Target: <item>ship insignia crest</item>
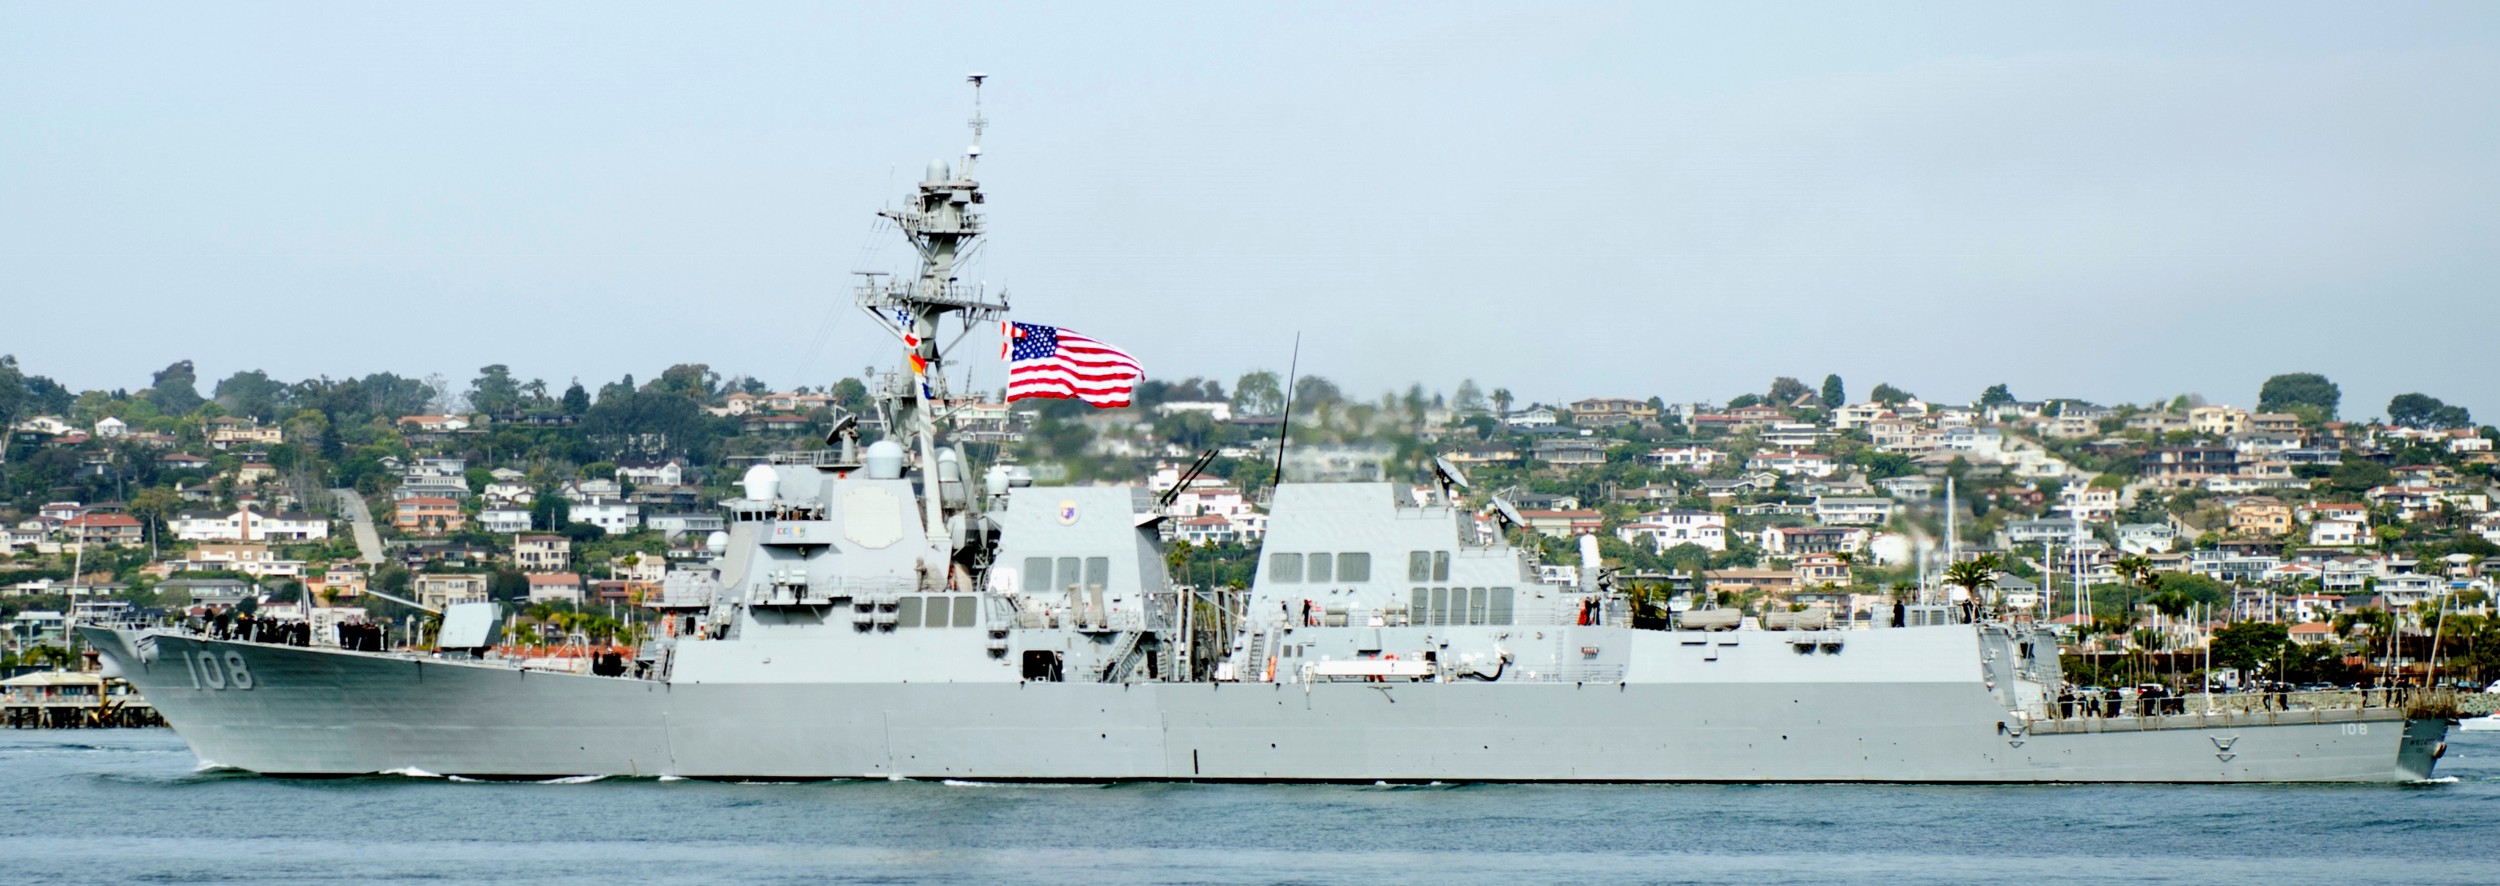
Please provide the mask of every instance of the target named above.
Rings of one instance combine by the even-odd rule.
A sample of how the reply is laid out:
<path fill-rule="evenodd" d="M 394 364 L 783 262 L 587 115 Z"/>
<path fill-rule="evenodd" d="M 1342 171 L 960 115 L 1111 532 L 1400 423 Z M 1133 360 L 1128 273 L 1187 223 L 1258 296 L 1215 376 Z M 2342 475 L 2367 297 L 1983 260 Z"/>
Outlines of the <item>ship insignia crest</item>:
<path fill-rule="evenodd" d="M 1059 505 L 1057 517 L 1059 522 L 1063 525 L 1073 525 L 1079 519 L 1079 512 L 1076 502 L 1072 500 L 1063 500 Z"/>

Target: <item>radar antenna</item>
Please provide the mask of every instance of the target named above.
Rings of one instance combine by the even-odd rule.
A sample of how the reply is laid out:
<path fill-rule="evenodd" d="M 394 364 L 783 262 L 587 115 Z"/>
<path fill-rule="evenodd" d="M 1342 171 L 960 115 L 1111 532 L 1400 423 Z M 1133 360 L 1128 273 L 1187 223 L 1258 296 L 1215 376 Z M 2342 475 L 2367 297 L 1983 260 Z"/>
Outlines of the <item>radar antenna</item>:
<path fill-rule="evenodd" d="M 972 177 L 982 151 L 981 144 L 987 121 L 981 111 L 980 89 L 988 75 L 980 72 L 973 72 L 966 76 L 973 89 L 973 116 L 969 121 L 972 137 L 971 143 L 967 150 L 967 157 L 962 176 L 968 179 Z"/>
<path fill-rule="evenodd" d="M 1455 506 L 1458 502 L 1458 492 L 1470 488 L 1470 484 L 1462 470 L 1445 456 L 1437 455 L 1432 458 L 1432 469 L 1443 497 L 1444 504 Z"/>
<path fill-rule="evenodd" d="M 959 170 L 950 170 L 945 160 L 932 161 L 913 198 L 904 207 L 882 211 L 920 254 L 920 272 L 911 279 L 886 281 L 870 274 L 857 291 L 856 305 L 901 342 L 907 351 L 901 368 L 877 394 L 889 417 L 888 432 L 912 440 L 923 479 L 927 538 L 931 538 L 933 574 L 941 574 L 955 553 L 939 488 L 936 411 L 949 395 L 942 370 L 945 354 L 938 341 L 941 322 L 951 313 L 968 333 L 975 323 L 1001 320 L 1008 309 L 1003 293 L 993 298 L 982 286 L 959 283 L 960 264 L 983 233 L 983 194 L 972 174 L 986 122 L 979 111 L 979 89 L 987 75 L 976 73 L 967 78 L 974 88 L 973 140 Z"/>

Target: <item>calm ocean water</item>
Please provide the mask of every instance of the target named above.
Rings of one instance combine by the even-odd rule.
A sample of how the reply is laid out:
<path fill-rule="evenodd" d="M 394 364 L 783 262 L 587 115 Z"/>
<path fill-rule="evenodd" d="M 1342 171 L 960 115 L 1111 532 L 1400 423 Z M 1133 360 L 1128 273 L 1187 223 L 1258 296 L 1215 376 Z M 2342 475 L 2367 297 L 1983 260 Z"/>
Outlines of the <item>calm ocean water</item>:
<path fill-rule="evenodd" d="M 614 780 L 569 784 L 504 784 L 393 777 L 304 782 L 195 771 L 193 757 L 170 731 L 0 731 L 0 883 L 253 882 L 782 882 L 1397 883 L 2008 881 L 2491 883 L 2500 880 L 2500 735 L 2453 735 L 2440 783 L 2402 786 L 2058 787 L 1779 786 L 1018 786 L 867 782 L 760 785 Z"/>

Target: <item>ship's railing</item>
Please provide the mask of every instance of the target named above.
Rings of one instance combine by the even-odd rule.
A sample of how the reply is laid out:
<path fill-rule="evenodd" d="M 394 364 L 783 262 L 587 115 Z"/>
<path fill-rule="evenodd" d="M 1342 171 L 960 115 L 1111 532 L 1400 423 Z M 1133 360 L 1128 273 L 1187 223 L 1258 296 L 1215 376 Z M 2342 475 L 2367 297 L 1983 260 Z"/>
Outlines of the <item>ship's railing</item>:
<path fill-rule="evenodd" d="M 2441 691 L 2411 688 L 2298 692 L 2234 692 L 2122 698 L 2113 693 L 2097 696 L 2050 698 L 2046 718 L 2034 722 L 2103 724 L 2110 729 L 2195 727 L 2210 719 L 2213 725 L 2285 722 L 2343 722 L 2354 718 L 2395 719 L 2409 714 L 2430 716 L 2455 707 L 2454 698 Z"/>
<path fill-rule="evenodd" d="M 830 449 L 779 451 L 768 453 L 765 457 L 766 462 L 774 465 L 821 467 L 856 467 L 852 462 L 842 460 L 840 450 Z"/>
<path fill-rule="evenodd" d="M 2026 728 L 2028 732 L 2058 734 L 2242 727 L 2331 723 L 2368 723 L 2401 721 L 2407 718 L 2403 709 L 2386 707 L 2350 707 L 2289 710 L 2199 712 L 2148 716 L 2088 717 L 2031 721 Z"/>
<path fill-rule="evenodd" d="M 988 298 L 984 287 L 966 284 L 925 285 L 916 279 L 860 286 L 856 290 L 858 304 L 874 307 L 892 306 L 907 300 L 950 306 L 972 315 L 971 319 L 990 319 L 993 314 L 1001 312 L 1004 306 Z M 977 232 L 977 221 L 967 213 L 965 225 L 968 230 Z"/>

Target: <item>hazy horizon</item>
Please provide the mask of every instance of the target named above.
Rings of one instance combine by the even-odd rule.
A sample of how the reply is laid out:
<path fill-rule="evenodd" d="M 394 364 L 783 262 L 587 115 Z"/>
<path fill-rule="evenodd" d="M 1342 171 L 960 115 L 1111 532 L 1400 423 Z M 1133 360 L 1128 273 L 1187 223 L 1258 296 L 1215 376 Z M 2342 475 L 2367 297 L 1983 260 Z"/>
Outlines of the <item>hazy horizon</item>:
<path fill-rule="evenodd" d="M 2410 390 L 2500 417 L 2493 353 L 2472 332 L 2500 261 L 2500 6 L 2241 4 L 2020 9 L 1989 5 L 1703 7 L 1638 4 L 1171 7 L 1151 5 L 969 6 L 948 11 L 754 3 L 726 9 L 559 2 L 459 9 L 269 5 L 0 6 L 0 351 L 75 389 L 141 389 L 168 362 L 196 360 L 202 394 L 237 370 L 281 377 L 441 374 L 460 387 L 491 362 L 562 388 L 695 362 L 783 387 L 825 384 L 897 355 L 850 303 L 851 271 L 911 269 L 899 237 L 869 227 L 932 159 L 963 150 L 970 71 L 985 71 L 990 244 L 966 276 L 1012 292 L 1018 319 L 1071 326 L 1131 350 L 1157 379 L 1283 370 L 1300 331 L 1303 368 L 1366 398 L 1416 382 L 1446 393 L 1466 377 L 1531 402 L 1611 395 L 1711 401 L 1838 372 L 1855 400 L 1883 381 L 1939 402 L 1966 402 L 2000 381 L 2021 397 L 2140 402 L 2186 393 L 2247 407 L 2270 374 L 2319 371 L 2343 387 L 2343 416 L 2367 419 Z M 957 353 L 985 388 L 1003 374 L 976 340 Z"/>

